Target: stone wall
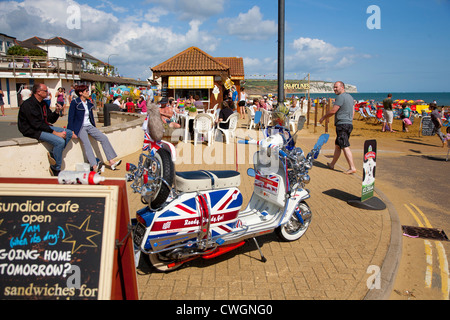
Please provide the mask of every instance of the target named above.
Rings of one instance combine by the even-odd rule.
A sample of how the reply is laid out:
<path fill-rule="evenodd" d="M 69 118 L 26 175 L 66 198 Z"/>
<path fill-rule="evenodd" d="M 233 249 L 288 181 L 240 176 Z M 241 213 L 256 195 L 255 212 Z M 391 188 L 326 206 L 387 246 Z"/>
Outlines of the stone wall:
<path fill-rule="evenodd" d="M 0 152 L 1 156 L 0 167 L 0 177 L 49 177 L 49 162 L 47 156 L 47 152 L 51 147 L 50 145 L 30 138 L 22 137 L 0 142 Z M 107 127 L 100 127 L 100 124 L 97 125 L 100 131 L 107 135 L 119 158 L 135 152 L 141 148 L 143 143 L 143 135 L 142 124 L 145 118 L 145 115 L 117 112 L 111 112 L 111 126 Z M 87 163 L 87 159 L 84 154 L 80 140 L 76 139 L 70 142 L 63 152 L 63 159 L 62 170 L 75 170 L 77 163 Z M 96 140 L 90 139 L 96 156 L 103 161 L 107 160 L 103 152 L 101 145 Z"/>

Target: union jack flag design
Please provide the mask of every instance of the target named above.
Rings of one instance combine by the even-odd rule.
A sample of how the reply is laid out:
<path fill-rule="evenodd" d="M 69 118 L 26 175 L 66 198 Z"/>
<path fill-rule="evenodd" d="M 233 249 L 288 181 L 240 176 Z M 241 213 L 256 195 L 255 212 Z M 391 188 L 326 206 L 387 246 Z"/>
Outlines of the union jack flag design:
<path fill-rule="evenodd" d="M 207 223 L 207 218 L 202 221 L 199 208 L 199 204 L 195 196 L 171 207 L 160 215 L 154 222 L 149 237 L 156 238 L 161 236 L 174 235 L 199 231 L 201 226 Z M 232 231 L 236 224 L 235 222 L 241 208 L 243 200 L 242 193 L 236 188 L 231 188 L 211 191 L 199 196 L 204 196 L 211 210 L 205 216 L 209 218 L 211 231 L 213 236 L 220 234 L 224 234 Z"/>
<path fill-rule="evenodd" d="M 153 156 L 162 146 L 162 142 L 160 141 L 157 142 L 153 141 L 149 134 L 150 133 L 145 132 L 144 137 L 144 141 L 142 149 L 142 151 L 150 151 L 150 152 Z"/>
<path fill-rule="evenodd" d="M 255 187 L 261 188 L 262 189 L 268 192 L 276 195 L 278 192 L 279 182 L 280 180 L 278 176 L 274 175 L 261 175 L 257 173 L 255 177 L 255 184 L 254 182 Z"/>

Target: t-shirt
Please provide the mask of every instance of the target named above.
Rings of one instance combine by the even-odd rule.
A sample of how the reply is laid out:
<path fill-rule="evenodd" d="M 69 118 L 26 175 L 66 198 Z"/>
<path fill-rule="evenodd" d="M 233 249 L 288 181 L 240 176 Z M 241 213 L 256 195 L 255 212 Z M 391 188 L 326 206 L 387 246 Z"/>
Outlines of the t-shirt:
<path fill-rule="evenodd" d="M 384 110 L 392 111 L 393 107 L 392 109 L 392 100 L 391 98 L 387 98 L 383 100 L 383 104 Z"/>
<path fill-rule="evenodd" d="M 233 114 L 233 110 L 230 108 L 222 108 L 219 114 L 219 118 L 221 118 L 223 122 L 227 121 L 229 117 L 229 116 Z M 227 129 L 229 128 L 229 123 L 224 123 L 226 124 L 220 123 L 219 124 L 220 128 Z"/>
<path fill-rule="evenodd" d="M 409 118 L 410 116 L 411 109 L 409 107 L 405 107 L 407 108 L 404 108 L 402 113 L 405 118 Z"/>
<path fill-rule="evenodd" d="M 348 124 L 352 124 L 353 119 L 354 103 L 353 97 L 349 94 L 345 92 L 339 95 L 338 95 L 334 104 L 334 105 L 341 106 L 335 115 L 335 125 Z"/>
<path fill-rule="evenodd" d="M 435 109 L 431 112 L 430 117 L 431 115 L 431 119 L 436 128 L 440 128 L 441 126 L 441 125 L 438 119 L 440 119 L 440 115 L 438 110 L 436 109 Z"/>

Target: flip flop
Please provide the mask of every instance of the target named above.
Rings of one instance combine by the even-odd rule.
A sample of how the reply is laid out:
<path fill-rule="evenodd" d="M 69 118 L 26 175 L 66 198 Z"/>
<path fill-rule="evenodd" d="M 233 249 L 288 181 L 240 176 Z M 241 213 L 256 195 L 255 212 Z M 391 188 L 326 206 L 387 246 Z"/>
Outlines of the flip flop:
<path fill-rule="evenodd" d="M 47 151 L 47 155 L 50 165 L 54 166 L 56 165 L 56 161 L 52 156 L 49 151 L 48 153 Z"/>

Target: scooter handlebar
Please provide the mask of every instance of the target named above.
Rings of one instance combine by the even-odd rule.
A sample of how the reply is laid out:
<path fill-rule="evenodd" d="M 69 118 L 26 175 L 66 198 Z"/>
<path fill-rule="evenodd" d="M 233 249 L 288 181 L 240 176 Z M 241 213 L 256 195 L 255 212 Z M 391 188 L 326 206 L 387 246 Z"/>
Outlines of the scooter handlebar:
<path fill-rule="evenodd" d="M 261 145 L 261 142 L 263 141 L 251 140 L 238 140 L 238 143 L 243 144 Z M 280 146 L 270 144 L 266 147 L 269 148 L 271 148 L 277 150 L 281 156 L 286 157 L 287 157 L 287 154 L 278 147 Z"/>

